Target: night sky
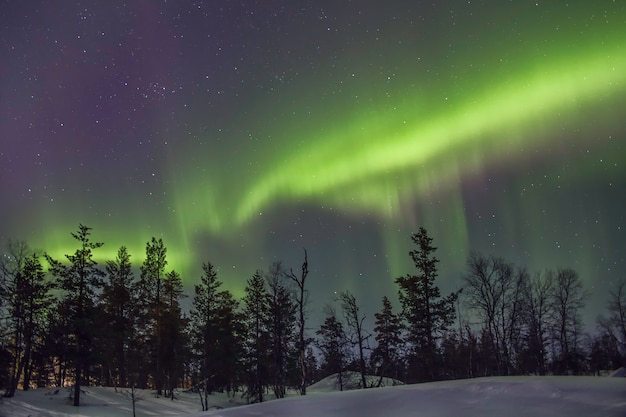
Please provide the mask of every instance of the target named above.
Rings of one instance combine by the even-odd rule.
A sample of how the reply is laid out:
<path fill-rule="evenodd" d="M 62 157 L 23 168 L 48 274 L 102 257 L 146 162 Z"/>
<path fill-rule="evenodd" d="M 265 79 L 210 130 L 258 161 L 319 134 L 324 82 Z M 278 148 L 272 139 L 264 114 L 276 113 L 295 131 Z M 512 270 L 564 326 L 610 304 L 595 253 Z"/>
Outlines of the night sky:
<path fill-rule="evenodd" d="M 209 261 L 219 268 L 219 278 L 239 297 L 248 277 L 279 259 L 298 273 L 306 247 L 309 257 L 312 316 L 343 289 L 353 291 L 369 316 L 380 309 L 383 294 L 396 299 L 395 277 L 414 271 L 408 255 L 411 233 L 424 225 L 438 248 L 440 286 L 445 294 L 459 287 L 469 251 L 499 256 L 535 272 L 562 267 L 574 267 L 591 293 L 586 314 L 589 326 L 605 306 L 609 287 L 626 274 L 626 3 L 622 1 L 363 1 L 311 0 L 281 1 L 16 1 L 0 1 L 0 239 L 22 239 L 60 259 L 78 248 L 70 235 L 81 223 L 93 228 L 93 240 L 106 243 L 95 255 L 100 262 L 113 258 L 121 244 L 127 246 L 137 267 L 143 260 L 147 240 L 161 236 L 168 249 L 169 269 L 177 269 L 189 289 L 199 281 L 202 262 Z"/>

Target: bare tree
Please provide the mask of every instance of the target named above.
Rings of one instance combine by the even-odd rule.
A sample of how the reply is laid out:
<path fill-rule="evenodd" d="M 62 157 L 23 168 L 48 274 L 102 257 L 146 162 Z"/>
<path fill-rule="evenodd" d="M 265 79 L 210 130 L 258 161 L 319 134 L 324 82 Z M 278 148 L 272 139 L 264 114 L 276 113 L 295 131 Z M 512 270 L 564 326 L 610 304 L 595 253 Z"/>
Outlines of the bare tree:
<path fill-rule="evenodd" d="M 552 289 L 551 300 L 554 325 L 553 330 L 553 336 L 559 349 L 558 356 L 555 360 L 555 372 L 573 372 L 577 375 L 580 371 L 579 366 L 579 350 L 582 322 L 580 313 L 585 304 L 588 294 L 583 288 L 582 282 L 574 269 L 565 268 L 557 271 L 554 285 Z"/>
<path fill-rule="evenodd" d="M 308 261 L 307 252 L 305 248 L 304 253 L 304 261 L 301 268 L 301 273 L 299 277 L 294 273 L 292 269 L 284 275 L 294 282 L 297 288 L 296 302 L 297 310 L 298 334 L 298 341 L 299 363 L 301 375 L 301 381 L 299 389 L 301 395 L 306 395 L 307 373 L 306 348 L 309 342 L 305 337 L 306 306 L 308 302 L 308 291 L 305 287 L 307 277 L 309 272 L 308 267 Z"/>
<path fill-rule="evenodd" d="M 622 359 L 623 365 L 626 365 L 626 279 L 622 279 L 617 284 L 616 288 L 609 292 L 609 297 L 608 308 L 609 316 L 605 317 L 601 316 L 598 320 L 598 325 L 617 343 Z"/>
<path fill-rule="evenodd" d="M 341 306 L 347 326 L 349 330 L 350 334 L 351 343 L 358 348 L 359 362 L 359 369 L 361 376 L 361 384 L 362 388 L 367 388 L 366 373 L 366 365 L 364 353 L 365 348 L 364 344 L 369 336 L 363 328 L 363 322 L 365 318 L 365 315 L 361 315 L 355 296 L 348 291 L 343 291 L 340 295 Z"/>
<path fill-rule="evenodd" d="M 468 271 L 464 278 L 466 285 L 464 291 L 469 306 L 478 316 L 482 320 L 485 332 L 496 356 L 499 374 L 509 375 L 512 371 L 515 354 L 519 347 L 518 343 L 521 337 L 521 315 L 523 300 L 523 290 L 528 277 L 526 271 L 495 257 L 486 257 L 477 253 L 472 253 L 467 261 Z"/>
<path fill-rule="evenodd" d="M 532 371 L 541 375 L 545 375 L 547 358 L 546 351 L 546 347 L 548 343 L 548 332 L 550 323 L 551 309 L 550 297 L 552 293 L 554 284 L 554 275 L 550 270 L 543 273 L 536 273 L 533 278 L 529 280 L 524 292 L 525 302 L 525 316 L 527 324 L 527 347 L 529 356 L 531 361 Z"/>

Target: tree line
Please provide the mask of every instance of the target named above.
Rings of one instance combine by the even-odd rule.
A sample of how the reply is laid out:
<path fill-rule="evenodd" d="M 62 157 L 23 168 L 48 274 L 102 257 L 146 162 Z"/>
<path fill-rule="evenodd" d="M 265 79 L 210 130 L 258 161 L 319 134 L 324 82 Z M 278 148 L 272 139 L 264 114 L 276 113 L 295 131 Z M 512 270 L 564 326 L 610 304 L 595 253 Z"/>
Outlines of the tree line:
<path fill-rule="evenodd" d="M 366 318 L 356 297 L 346 290 L 326 308 L 323 323 L 316 329 L 307 328 L 308 279 L 308 255 L 305 249 L 301 270 L 288 269 L 280 262 L 273 263 L 266 272 L 258 269 L 248 280 L 241 300 L 223 288 L 216 269 L 208 260 L 202 266 L 202 275 L 192 294 L 185 294 L 180 274 L 167 268 L 167 249 L 161 238 L 149 240 L 138 278 L 126 247 L 119 247 L 116 258 L 98 266 L 93 254 L 103 243 L 91 241 L 91 228 L 82 225 L 72 234 L 78 248 L 63 261 L 30 249 L 25 242 L 9 242 L 0 262 L 0 388 L 11 398 L 18 388 L 71 386 L 74 405 L 80 405 L 81 385 L 152 389 L 160 396 L 174 397 L 174 388 L 181 387 L 199 392 L 203 411 L 208 408 L 208 395 L 216 391 L 242 396 L 252 403 L 285 396 L 289 388 L 305 395 L 308 386 L 323 377 L 335 374 L 341 390 L 348 384 L 348 373 L 359 375 L 358 387 L 381 386 L 386 376 L 406 383 L 497 375 L 589 374 L 626 365 L 626 281 L 622 280 L 609 295 L 606 314 L 598 319 L 595 335 L 585 334 L 581 314 L 588 295 L 576 271 L 566 268 L 530 275 L 525 269 L 500 258 L 473 253 L 468 258 L 462 289 L 444 296 L 436 284 L 439 260 L 431 238 L 423 227 L 410 236 L 415 246 L 409 253 L 416 271 L 395 279 L 399 311 L 394 311 L 392 299 L 384 295 L 371 332 L 364 326 Z M 191 296 L 190 308 L 183 309 L 180 302 Z"/>

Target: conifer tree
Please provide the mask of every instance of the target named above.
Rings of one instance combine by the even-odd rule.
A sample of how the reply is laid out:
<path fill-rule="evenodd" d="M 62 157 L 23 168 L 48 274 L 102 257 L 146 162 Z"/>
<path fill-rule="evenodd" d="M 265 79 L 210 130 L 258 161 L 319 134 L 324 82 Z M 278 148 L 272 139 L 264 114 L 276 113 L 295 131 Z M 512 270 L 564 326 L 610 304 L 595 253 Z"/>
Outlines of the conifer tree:
<path fill-rule="evenodd" d="M 295 314 L 296 309 L 288 289 L 283 283 L 284 271 L 280 262 L 275 262 L 270 268 L 270 273 L 266 276 L 267 288 L 266 292 L 268 309 L 267 326 L 271 348 L 270 357 L 271 361 L 269 369 L 270 370 L 274 393 L 277 398 L 284 398 L 286 394 L 287 367 L 293 352 Z"/>
<path fill-rule="evenodd" d="M 256 271 L 254 275 L 248 280 L 243 300 L 244 306 L 244 322 L 246 334 L 246 345 L 248 380 L 248 397 L 253 399 L 253 402 L 262 402 L 263 398 L 264 388 L 267 383 L 267 363 L 269 347 L 267 323 L 268 312 L 267 295 L 264 278 L 261 271 Z"/>
<path fill-rule="evenodd" d="M 175 271 L 170 271 L 165 276 L 163 282 L 163 309 L 158 331 L 161 345 L 159 350 L 166 392 L 165 395 L 174 398 L 173 390 L 182 375 L 180 371 L 183 367 L 183 360 L 186 356 L 185 346 L 187 345 L 184 330 L 186 327 L 186 320 L 183 316 L 180 301 L 184 297 L 182 280 L 180 275 Z"/>
<path fill-rule="evenodd" d="M 305 382 L 306 385 L 310 385 L 318 381 L 319 375 L 319 369 L 318 360 L 314 351 L 312 347 L 308 345 L 306 352 L 305 357 L 307 373 L 307 378 L 308 378 Z"/>
<path fill-rule="evenodd" d="M 343 378 L 346 365 L 348 361 L 348 340 L 342 322 L 338 319 L 334 310 L 329 307 L 325 320 L 316 333 L 319 337 L 316 344 L 322 353 L 322 362 L 320 366 L 320 370 L 323 376 L 328 376 L 333 374 L 337 374 L 337 382 L 339 386 L 339 390 L 343 392 L 344 384 Z"/>
<path fill-rule="evenodd" d="M 192 301 L 191 318 L 192 327 L 191 332 L 194 345 L 194 350 L 200 362 L 200 373 L 203 384 L 202 388 L 205 392 L 205 396 L 213 393 L 214 385 L 215 371 L 219 359 L 216 354 L 218 329 L 219 324 L 217 315 L 219 310 L 220 294 L 219 289 L 222 284 L 218 279 L 216 270 L 210 262 L 205 262 L 202 266 L 203 273 L 201 277 L 201 283 L 194 286 L 194 290 L 195 294 Z"/>
<path fill-rule="evenodd" d="M 165 276 L 166 258 L 167 250 L 161 238 L 152 237 L 151 241 L 146 244 L 146 257 L 141 267 L 141 274 L 137 291 L 139 295 L 140 304 L 138 304 L 140 325 L 147 333 L 144 337 L 143 347 L 144 354 L 153 359 L 152 370 L 153 384 L 157 391 L 158 396 L 162 395 L 164 380 L 161 361 L 162 357 L 161 350 L 161 321 L 163 317 L 163 280 Z"/>
<path fill-rule="evenodd" d="M 65 265 L 46 254 L 51 271 L 57 279 L 57 284 L 62 293 L 63 301 L 67 307 L 67 321 L 68 327 L 67 331 L 71 338 L 71 358 L 74 371 L 74 382 L 73 405 L 79 407 L 83 374 L 88 369 L 91 358 L 90 353 L 91 340 L 94 333 L 94 309 L 96 292 L 102 285 L 103 271 L 97 268 L 97 264 L 93 259 L 93 250 L 101 247 L 103 244 L 99 242 L 92 242 L 89 237 L 91 228 L 80 224 L 78 232 L 72 233 L 72 237 L 78 241 L 80 246 L 73 255 L 65 255 L 71 264 Z"/>
<path fill-rule="evenodd" d="M 382 378 L 386 376 L 398 379 L 402 379 L 402 365 L 401 361 L 402 353 L 402 333 L 403 327 L 401 318 L 393 312 L 390 300 L 385 295 L 382 300 L 383 307 L 379 313 L 375 313 L 375 321 L 374 326 L 375 338 L 377 345 L 372 352 L 371 361 L 378 375 L 380 376 L 378 385 L 382 384 Z"/>
<path fill-rule="evenodd" d="M 407 332 L 407 340 L 410 351 L 409 363 L 414 380 L 434 380 L 438 378 L 440 369 L 437 342 L 452 324 L 455 318 L 455 311 L 454 304 L 459 294 L 453 293 L 445 298 L 441 298 L 440 290 L 434 283 L 437 276 L 437 265 L 440 261 L 433 255 L 437 248 L 432 245 L 432 239 L 424 228 L 420 227 L 419 231 L 410 237 L 417 248 L 409 252 L 417 270 L 417 275 L 408 274 L 395 280 L 399 287 L 399 298 L 402 308 L 402 316 L 406 322 Z"/>
<path fill-rule="evenodd" d="M 233 388 L 241 355 L 241 314 L 237 312 L 238 303 L 229 291 L 220 289 L 222 283 L 218 278 L 216 269 L 209 261 L 202 265 L 203 272 L 200 284 L 194 285 L 194 294 L 190 316 L 190 332 L 193 355 L 199 371 L 200 385 L 203 411 L 208 410 L 207 396 L 217 389 L 225 389 L 229 391 Z"/>
<path fill-rule="evenodd" d="M 10 370 L 7 374 L 10 379 L 9 386 L 5 393 L 5 397 L 13 397 L 21 378 L 23 390 L 28 390 L 33 370 L 33 355 L 38 347 L 36 341 L 41 335 L 45 314 L 51 303 L 51 297 L 49 291 L 53 284 L 46 280 L 44 271 L 38 256 L 34 251 L 30 256 L 26 255 L 30 250 L 25 242 L 9 242 L 9 255 L 2 263 L 1 268 L 5 279 L 4 294 L 9 314 L 7 322 L 9 326 L 7 334 L 11 335 L 9 346 L 13 357 Z"/>
<path fill-rule="evenodd" d="M 134 312 L 136 299 L 133 295 L 134 276 L 129 254 L 125 246 L 121 246 L 117 253 L 116 259 L 107 261 L 106 266 L 107 279 L 105 283 L 100 297 L 103 311 L 106 330 L 103 335 L 104 339 L 103 343 L 110 351 L 107 368 L 111 375 L 114 371 L 116 381 L 110 382 L 123 386 L 127 385 L 128 348 L 131 342 L 133 332 L 136 330 Z"/>

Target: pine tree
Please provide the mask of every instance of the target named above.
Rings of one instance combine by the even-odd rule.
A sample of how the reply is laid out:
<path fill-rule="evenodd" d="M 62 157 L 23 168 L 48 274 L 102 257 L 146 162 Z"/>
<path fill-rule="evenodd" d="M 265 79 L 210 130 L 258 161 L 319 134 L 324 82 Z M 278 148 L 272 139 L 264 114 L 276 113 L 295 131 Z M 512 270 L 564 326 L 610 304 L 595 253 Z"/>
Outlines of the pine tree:
<path fill-rule="evenodd" d="M 269 274 L 266 277 L 267 287 L 267 291 L 266 295 L 268 308 L 267 325 L 271 349 L 270 358 L 271 356 L 270 376 L 272 380 L 274 393 L 277 398 L 284 398 L 286 394 L 286 386 L 287 370 L 289 359 L 292 357 L 294 340 L 294 326 L 296 309 L 288 289 L 283 283 L 284 273 L 281 262 L 276 262 L 271 266 Z"/>
<path fill-rule="evenodd" d="M 238 379 L 241 372 L 241 359 L 244 355 L 244 344 L 243 342 L 245 333 L 242 313 L 238 311 L 239 303 L 228 290 L 219 292 L 219 301 L 216 315 L 217 331 L 216 338 L 215 357 L 220 359 L 216 362 L 215 373 L 215 386 L 221 389 L 225 389 L 229 392 L 238 386 Z"/>
<path fill-rule="evenodd" d="M 181 376 L 180 371 L 183 367 L 183 360 L 186 356 L 185 347 L 187 344 L 185 338 L 184 330 L 186 327 L 186 320 L 183 316 L 180 301 L 184 297 L 182 280 L 180 275 L 174 271 L 170 271 L 165 275 L 162 288 L 163 304 L 162 316 L 159 325 L 159 340 L 161 345 L 159 351 L 161 357 L 159 361 L 162 365 L 165 387 L 167 391 L 165 395 L 173 399 L 173 389 L 177 384 Z"/>
<path fill-rule="evenodd" d="M 238 303 L 229 291 L 219 291 L 222 283 L 218 278 L 216 269 L 209 261 L 202 265 L 203 273 L 200 284 L 195 285 L 191 311 L 190 330 L 192 349 L 199 373 L 203 411 L 208 409 L 207 399 L 209 394 L 218 389 L 230 390 L 234 386 L 240 358 L 242 354 L 240 337 L 242 332 L 241 323 L 241 314 L 237 312 Z"/>
<path fill-rule="evenodd" d="M 402 365 L 401 361 L 402 353 L 402 335 L 403 327 L 401 318 L 393 312 L 390 300 L 385 295 L 382 300 L 383 306 L 381 312 L 375 314 L 375 322 L 374 326 L 375 338 L 377 345 L 372 352 L 371 360 L 376 372 L 380 377 L 378 385 L 382 384 L 382 378 L 386 376 L 398 379 L 402 379 Z"/>
<path fill-rule="evenodd" d="M 335 311 L 330 308 L 324 322 L 316 332 L 319 337 L 316 344 L 322 353 L 322 362 L 320 369 L 322 376 L 328 376 L 333 374 L 337 374 L 337 381 L 341 392 L 344 387 L 343 377 L 345 368 L 348 361 L 348 340 L 342 322 L 338 320 Z"/>
<path fill-rule="evenodd" d="M 200 362 L 200 372 L 203 383 L 203 389 L 206 396 L 213 392 L 214 388 L 215 369 L 219 360 L 216 354 L 217 346 L 218 321 L 217 316 L 219 309 L 220 296 L 219 289 L 222 284 L 217 277 L 217 273 L 214 267 L 209 261 L 202 265 L 203 274 L 201 277 L 201 283 L 194 286 L 195 295 L 192 301 L 191 320 L 192 327 L 191 332 L 194 345 L 194 350 Z"/>
<path fill-rule="evenodd" d="M 9 345 L 12 349 L 13 359 L 11 369 L 7 375 L 11 377 L 9 387 L 5 393 L 5 397 L 12 397 L 18 386 L 18 381 L 22 378 L 22 388 L 28 391 L 33 370 L 33 356 L 36 352 L 37 345 L 36 340 L 41 334 L 45 314 L 51 303 L 50 290 L 53 284 L 46 280 L 44 271 L 38 256 L 35 252 L 27 257 L 28 247 L 24 242 L 9 242 L 9 254 L 2 266 L 3 274 L 6 280 L 4 289 L 9 313 L 8 321 L 11 338 Z"/>
<path fill-rule="evenodd" d="M 161 321 L 163 317 L 163 281 L 165 273 L 167 249 L 162 240 L 153 237 L 146 245 L 146 257 L 141 267 L 141 276 L 138 283 L 139 305 L 139 314 L 140 326 L 144 328 L 146 332 L 143 350 L 153 361 L 152 368 L 153 384 L 157 391 L 158 396 L 162 395 L 164 380 L 161 360 L 162 356 L 161 351 Z"/>
<path fill-rule="evenodd" d="M 308 379 L 305 381 L 305 385 L 310 385 L 318 381 L 319 375 L 319 367 L 317 358 L 311 346 L 308 346 L 306 350 L 305 359 L 306 362 L 307 376 Z"/>
<path fill-rule="evenodd" d="M 264 388 L 267 383 L 267 361 L 269 348 L 268 343 L 268 338 L 267 319 L 268 313 L 267 294 L 263 275 L 260 271 L 256 271 L 256 273 L 248 280 L 243 300 L 244 306 L 244 322 L 246 333 L 246 344 L 248 376 L 248 397 L 253 399 L 254 402 L 263 402 L 263 397 Z"/>
<path fill-rule="evenodd" d="M 92 242 L 89 237 L 91 228 L 85 226 L 81 224 L 77 233 L 71 234 L 80 244 L 74 255 L 65 255 L 71 265 L 65 265 L 45 254 L 53 274 L 57 279 L 58 286 L 62 291 L 63 300 L 68 308 L 68 332 L 71 337 L 72 352 L 71 357 L 74 370 L 74 387 L 73 402 L 74 406 L 79 406 L 83 373 L 88 369 L 90 361 L 90 349 L 91 341 L 94 331 L 94 309 L 96 292 L 102 285 L 103 272 L 97 268 L 97 264 L 93 259 L 92 251 L 104 245 L 98 242 Z"/>
<path fill-rule="evenodd" d="M 437 275 L 437 265 L 440 261 L 433 255 L 437 248 L 432 245 L 432 240 L 422 226 L 418 232 L 413 234 L 411 238 L 418 248 L 409 252 L 417 270 L 417 275 L 406 275 L 395 280 L 399 287 L 399 299 L 402 306 L 402 315 L 407 324 L 407 340 L 410 350 L 409 364 L 416 380 L 434 380 L 438 378 L 441 369 L 437 346 L 437 341 L 452 324 L 455 318 L 455 311 L 454 304 L 458 295 L 454 293 L 445 298 L 441 298 L 440 291 L 434 282 Z"/>
<path fill-rule="evenodd" d="M 112 383 L 127 386 L 128 349 L 135 329 L 135 322 L 133 312 L 135 308 L 135 299 L 133 292 L 134 277 L 129 253 L 124 245 L 119 249 L 115 260 L 106 261 L 106 270 L 108 279 L 105 283 L 100 297 L 103 311 L 106 330 L 103 335 L 104 339 L 103 343 L 109 350 L 107 369 L 113 379 Z M 115 371 L 115 376 L 111 375 Z"/>

